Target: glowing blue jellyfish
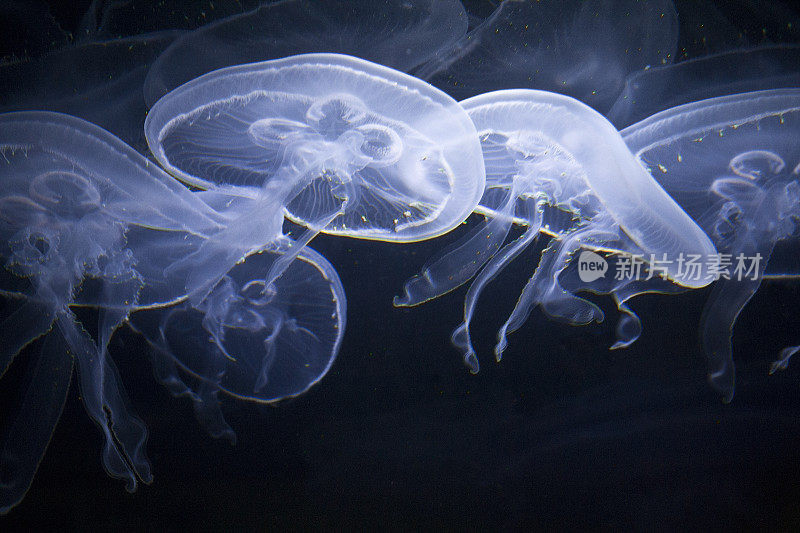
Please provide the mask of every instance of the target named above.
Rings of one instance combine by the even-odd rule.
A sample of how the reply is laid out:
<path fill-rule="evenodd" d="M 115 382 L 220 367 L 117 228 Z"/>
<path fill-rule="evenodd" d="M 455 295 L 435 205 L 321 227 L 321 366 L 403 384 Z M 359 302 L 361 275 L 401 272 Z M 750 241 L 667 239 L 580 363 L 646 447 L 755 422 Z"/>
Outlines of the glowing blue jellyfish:
<path fill-rule="evenodd" d="M 800 209 L 800 89 L 778 89 L 714 98 L 669 109 L 633 125 L 622 132 L 625 141 L 640 161 L 649 168 L 653 176 L 711 237 L 720 253 L 720 261 L 714 276 L 719 278 L 705 307 L 701 327 L 703 348 L 708 359 L 710 381 L 726 400 L 730 400 L 734 392 L 734 369 L 731 346 L 731 335 L 737 317 L 765 278 L 798 275 L 796 263 L 786 258 L 795 257 Z M 789 255 L 770 261 L 774 248 L 782 242 L 791 246 Z M 798 347 L 790 347 L 783 351 L 773 370 L 784 367 Z"/>
<path fill-rule="evenodd" d="M 689 271 L 676 260 L 682 254 L 705 258 L 716 252 L 709 238 L 634 159 L 616 129 L 597 112 L 574 99 L 556 94 L 530 90 L 508 90 L 484 94 L 462 102 L 479 133 L 487 174 L 486 189 L 477 211 L 486 213 L 486 222 L 424 266 L 422 273 L 405 283 L 404 295 L 395 299 L 395 306 L 413 306 L 446 293 L 477 275 L 467 292 L 463 321 L 451 337 L 472 370 L 478 371 L 478 363 L 471 341 L 469 327 L 478 298 L 486 285 L 542 232 L 552 237 L 510 316 L 499 330 L 495 354 L 499 360 L 507 344 L 507 335 L 520 327 L 537 304 L 549 315 L 577 325 L 603 319 L 600 308 L 573 293 L 582 289 L 613 293 L 623 317 L 618 332 L 617 348 L 632 343 L 641 332 L 638 319 L 624 302 L 634 295 L 652 290 L 671 291 L 670 287 L 703 287 L 711 281 L 704 262 Z M 611 254 L 608 260 L 635 259 L 662 264 L 656 275 L 648 278 L 609 276 L 608 261 L 599 253 Z M 503 247 L 512 222 L 525 226 L 524 234 Z M 575 264 L 587 259 L 600 266 L 596 274 L 576 272 Z"/>
<path fill-rule="evenodd" d="M 287 247 L 287 239 L 282 240 L 248 256 L 229 270 L 205 299 L 196 306 L 186 301 L 169 307 L 139 311 L 130 317 L 132 327 L 144 335 L 154 349 L 153 365 L 158 380 L 176 396 L 187 396 L 192 400 L 196 415 L 212 436 L 235 442 L 235 433 L 224 420 L 217 397 L 218 391 L 238 399 L 262 403 L 270 403 L 304 393 L 326 375 L 337 355 L 345 329 L 346 305 L 344 290 L 335 270 L 325 258 L 308 247 L 303 248 L 282 274 L 268 285 L 265 275 Z"/>
<path fill-rule="evenodd" d="M 177 88 L 156 103 L 150 111 L 145 125 L 148 142 L 157 161 L 177 179 L 208 192 L 231 217 L 227 231 L 232 240 L 255 235 L 266 243 L 281 232 L 283 216 L 309 229 L 298 241 L 304 244 L 320 231 L 359 238 L 403 242 L 432 238 L 452 230 L 472 212 L 483 191 L 485 175 L 477 133 L 467 114 L 454 100 L 435 88 L 406 74 L 349 56 L 334 54 L 311 54 L 217 70 Z"/>
<path fill-rule="evenodd" d="M 215 402 L 219 391 L 256 401 L 272 401 L 304 392 L 326 373 L 336 355 L 344 329 L 345 296 L 335 271 L 322 257 L 308 249 L 292 253 L 299 259 L 291 263 L 281 262 L 290 241 L 281 235 L 266 243 L 252 239 L 229 240 L 226 217 L 108 132 L 75 117 L 49 112 L 22 112 L 0 115 L 0 260 L 3 266 L 0 288 L 5 315 L 0 323 L 0 372 L 4 372 L 21 349 L 44 335 L 39 358 L 31 364 L 23 400 L 5 430 L 0 451 L 0 511 L 6 512 L 20 501 L 28 489 L 60 415 L 70 382 L 73 361 L 77 362 L 81 396 L 88 412 L 105 434 L 103 463 L 110 476 L 125 479 L 128 490 L 135 490 L 138 480 L 149 483 L 152 477 L 144 449 L 147 432 L 141 421 L 131 412 L 119 376 L 107 349 L 114 331 L 141 311 L 148 315 L 135 321 L 163 356 L 155 361 L 158 374 L 173 392 L 192 393 L 199 416 L 213 434 L 233 437 Z M 74 307 L 96 307 L 99 316 L 96 337 L 90 335 L 74 314 Z M 181 392 L 177 366 L 201 382 L 196 392 L 185 385 Z M 198 249 L 228 250 L 224 256 L 200 257 Z M 191 345 L 197 348 L 188 354 L 175 348 Z M 283 266 L 270 277 L 265 277 L 278 262 Z M 192 266 L 182 260 L 186 256 L 196 257 Z M 156 331 L 144 329 L 155 320 Z"/>

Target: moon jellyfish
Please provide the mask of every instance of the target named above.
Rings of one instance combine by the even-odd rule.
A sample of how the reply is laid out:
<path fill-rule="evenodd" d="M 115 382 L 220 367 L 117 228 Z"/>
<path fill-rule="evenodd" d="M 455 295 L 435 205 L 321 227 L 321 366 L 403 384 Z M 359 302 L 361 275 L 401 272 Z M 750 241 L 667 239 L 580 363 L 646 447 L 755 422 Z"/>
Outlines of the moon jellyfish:
<path fill-rule="evenodd" d="M 345 294 L 335 270 L 321 255 L 306 247 L 278 278 L 266 286 L 264 275 L 270 269 L 281 246 L 253 253 L 228 271 L 205 300 L 195 307 L 185 301 L 175 306 L 135 313 L 131 318 L 132 326 L 144 335 L 155 349 L 154 370 L 160 381 L 176 396 L 187 396 L 192 399 L 197 417 L 215 438 L 224 437 L 235 442 L 235 434 L 223 418 L 216 395 L 219 391 L 241 400 L 268 403 L 303 394 L 325 375 L 336 357 L 345 328 L 346 306 Z"/>
<path fill-rule="evenodd" d="M 166 179 L 159 182 L 147 172 L 144 159 L 99 128 L 69 116 L 43 112 L 2 114 L 0 133 L 0 255 L 4 268 L 2 292 L 14 307 L 0 325 L 4 341 L 0 349 L 0 369 L 4 372 L 20 349 L 51 330 L 15 421 L 9 428 L 2 454 L 3 473 L 0 488 L 2 510 L 7 510 L 23 498 L 48 443 L 68 390 L 72 365 L 70 352 L 78 363 L 82 396 L 88 412 L 105 434 L 103 462 L 110 475 L 126 480 L 128 490 L 134 490 L 138 480 L 151 481 L 150 466 L 142 451 L 147 435 L 143 423 L 130 412 L 113 363 L 105 354 L 110 336 L 125 318 L 124 305 L 133 305 L 141 285 L 131 252 L 125 247 L 125 220 L 141 219 L 141 223 L 175 225 L 194 222 L 202 227 L 201 215 L 180 199 L 179 188 Z M 83 297 L 117 304 L 117 308 L 100 311 L 97 343 L 83 328 L 70 308 L 86 276 L 98 281 Z M 167 202 L 174 203 L 165 216 Z M 198 200 L 193 200 L 198 208 L 204 205 Z"/>
<path fill-rule="evenodd" d="M 622 131 L 626 143 L 657 180 L 712 238 L 719 252 L 720 261 L 714 277 L 719 278 L 704 309 L 701 327 L 702 346 L 708 359 L 710 381 L 728 402 L 734 392 L 734 369 L 731 345 L 731 337 L 737 317 L 765 278 L 799 275 L 795 260 L 800 206 L 800 89 L 776 89 L 715 98 L 680 106 L 657 114 Z M 796 347 L 786 349 L 772 370 L 785 366 Z M 790 246 L 791 253 L 769 260 L 779 243 Z"/>
<path fill-rule="evenodd" d="M 466 33 L 467 17 L 459 0 L 350 0 L 346 2 L 335 0 L 284 0 L 262 6 L 249 12 L 229 17 L 207 25 L 178 40 L 159 57 L 148 76 L 145 92 L 149 104 L 183 83 L 213 70 L 234 65 L 280 58 L 304 53 L 319 52 L 348 54 L 401 70 L 407 71 L 429 60 L 439 49 L 449 46 Z"/>
<path fill-rule="evenodd" d="M 619 309 L 627 315 L 618 331 L 618 347 L 627 345 L 639 335 L 638 320 L 624 304 L 626 299 L 655 285 L 676 285 L 690 288 L 706 286 L 711 280 L 704 264 L 690 270 L 678 261 L 680 254 L 707 257 L 716 251 L 707 236 L 634 159 L 614 127 L 594 110 L 570 97 L 532 90 L 508 90 L 484 94 L 461 102 L 479 132 L 487 174 L 487 186 L 477 211 L 486 213 L 487 221 L 426 265 L 421 274 L 406 282 L 403 296 L 394 298 L 396 306 L 413 306 L 448 292 L 478 274 L 466 294 L 463 322 L 451 337 L 474 373 L 480 368 L 468 331 L 477 301 L 485 286 L 542 232 L 552 236 L 533 275 L 526 284 L 511 315 L 500 328 L 494 354 L 499 361 L 507 345 L 507 335 L 522 326 L 534 306 L 539 305 L 549 315 L 577 325 L 602 320 L 603 314 L 596 305 L 573 294 L 576 289 L 590 288 L 615 293 Z M 650 262 L 661 261 L 657 277 L 639 282 L 627 277 L 603 282 L 609 265 L 599 252 L 622 258 L 638 257 Z M 566 281 L 563 275 L 581 251 L 580 263 L 588 258 L 597 267 L 596 275 L 586 271 L 579 281 Z M 503 247 L 513 221 L 525 226 L 523 234 Z"/>
<path fill-rule="evenodd" d="M 524 88 L 539 89 L 561 93 L 577 98 L 601 112 L 607 112 L 623 88 L 623 81 L 628 74 L 645 68 L 671 62 L 676 46 L 678 31 L 677 17 L 671 1 L 662 0 L 643 2 L 631 0 L 605 0 L 545 2 L 508 0 L 501 3 L 493 14 L 467 35 L 414 73 L 459 100 L 497 89 Z"/>
<path fill-rule="evenodd" d="M 279 262 L 289 239 L 277 236 L 266 250 L 247 240 L 225 241 L 226 217 L 107 131 L 77 118 L 52 112 L 22 112 L 0 115 L 0 264 L 0 296 L 4 301 L 0 333 L 0 373 L 4 373 L 20 350 L 44 335 L 38 360 L 32 361 L 19 409 L 6 425 L 0 456 L 0 511 L 6 512 L 20 501 L 28 489 L 60 415 L 70 382 L 73 360 L 77 363 L 81 397 L 90 416 L 105 434 L 103 463 L 110 476 L 125 480 L 129 491 L 153 479 L 144 449 L 147 432 L 142 422 L 132 413 L 108 347 L 111 335 L 137 311 L 147 309 L 168 317 L 159 331 L 168 337 L 186 330 L 213 341 L 183 366 L 204 378 L 203 400 L 214 398 L 218 390 L 245 391 L 247 372 L 252 372 L 252 394 L 269 391 L 269 400 L 302 392 L 323 376 L 335 356 L 344 325 L 344 295 L 334 270 L 319 256 L 308 249 L 299 260 L 283 266 L 268 285 L 263 285 L 268 265 Z M 217 255 L 202 259 L 197 252 L 209 241 L 236 249 L 220 274 Z M 76 307 L 94 308 L 98 317 L 95 335 L 90 334 L 74 313 Z M 190 305 L 184 303 L 199 285 L 212 287 L 210 293 Z M 219 418 L 200 417 L 213 433 L 225 422 Z M 172 348 L 155 337 L 150 341 L 159 348 Z M 197 258 L 191 267 L 181 260 L 187 255 Z M 207 407 L 200 414 L 215 412 Z"/>
<path fill-rule="evenodd" d="M 760 90 L 800 86 L 800 45 L 785 44 L 730 51 L 636 72 L 627 78 L 624 89 L 606 117 L 617 127 L 621 129 L 661 111 L 684 104 L 714 97 Z"/>
<path fill-rule="evenodd" d="M 183 85 L 158 101 L 146 118 L 146 134 L 152 153 L 167 171 L 185 183 L 204 189 L 223 203 L 236 203 L 226 212 L 231 214 L 222 249 L 200 251 L 205 258 L 228 251 L 226 243 L 245 238 L 270 242 L 281 232 L 283 216 L 308 229 L 291 251 L 281 258 L 282 265 L 319 232 L 369 239 L 404 242 L 428 239 L 450 231 L 471 213 L 483 192 L 485 176 L 477 133 L 467 114 L 454 100 L 428 84 L 403 73 L 353 57 L 333 54 L 311 54 L 217 70 Z M 270 276 L 280 271 L 280 265 L 274 266 Z"/>

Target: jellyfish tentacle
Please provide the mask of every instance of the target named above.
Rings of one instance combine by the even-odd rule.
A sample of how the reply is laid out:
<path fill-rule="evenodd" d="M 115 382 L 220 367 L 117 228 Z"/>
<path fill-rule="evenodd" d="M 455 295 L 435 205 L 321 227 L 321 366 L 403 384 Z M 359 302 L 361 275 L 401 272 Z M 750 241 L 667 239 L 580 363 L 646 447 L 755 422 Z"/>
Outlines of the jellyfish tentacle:
<path fill-rule="evenodd" d="M 262 392 L 269 382 L 269 371 L 271 370 L 276 358 L 276 342 L 281 333 L 282 323 L 278 323 L 270 334 L 264 339 L 263 343 L 265 350 L 260 362 L 260 367 L 258 371 L 258 377 L 254 386 L 254 392 Z"/>
<path fill-rule="evenodd" d="M 151 313 L 145 312 L 144 315 L 151 319 L 156 317 L 158 324 L 154 331 L 148 334 L 143 327 L 149 322 L 141 313 L 134 315 L 134 328 L 144 335 L 152 348 L 151 357 L 154 373 L 158 381 L 175 397 L 187 397 L 191 400 L 196 419 L 214 439 L 224 438 L 232 444 L 236 443 L 236 434 L 224 419 L 217 396 L 220 388 L 219 383 L 225 367 L 219 364 L 225 358 L 221 353 L 219 358 L 210 358 L 205 362 L 206 366 L 197 370 L 196 374 L 178 363 L 170 350 L 165 334 L 166 325 L 174 314 L 184 308 L 180 305 L 167 310 L 161 310 Z M 196 390 L 190 387 L 181 376 L 180 368 L 198 378 L 199 384 Z"/>
<path fill-rule="evenodd" d="M 735 383 L 735 372 L 732 354 L 731 337 L 734 325 L 741 311 L 760 286 L 760 278 L 756 280 L 717 280 L 711 295 L 704 308 L 701 320 L 702 328 L 702 342 L 708 365 L 708 380 L 716 390 L 721 393 L 724 402 L 730 402 L 733 398 Z"/>
<path fill-rule="evenodd" d="M 614 343 L 609 349 L 615 350 L 616 349 L 626 348 L 635 342 L 641 336 L 642 330 L 642 325 L 641 321 L 634 311 L 628 306 L 626 301 L 617 299 L 616 295 L 613 296 L 617 303 L 617 308 L 621 314 L 618 320 L 615 330 L 617 340 Z"/>
<path fill-rule="evenodd" d="M 613 350 L 626 348 L 634 343 L 641 335 L 643 329 L 641 320 L 635 312 L 628 306 L 628 300 L 633 297 L 641 294 L 642 290 L 635 286 L 635 284 L 628 282 L 612 290 L 612 297 L 616 304 L 617 309 L 620 313 L 615 330 L 616 341 L 609 349 Z"/>
<path fill-rule="evenodd" d="M 354 182 L 349 172 L 341 170 L 337 174 L 338 181 L 332 184 L 331 192 L 340 202 L 335 208 L 319 214 L 315 220 L 305 222 L 306 229 L 299 239 L 295 240 L 279 238 L 288 249 L 273 262 L 265 278 L 265 288 L 269 286 L 286 271 L 289 265 L 302 251 L 311 240 L 326 229 L 335 219 L 346 212 L 348 207 L 358 202 L 359 196 L 358 186 Z M 286 176 L 281 181 L 286 182 L 281 197 L 285 199 L 284 205 L 288 205 L 306 187 L 314 181 L 313 177 L 325 173 L 322 164 L 324 160 L 320 159 L 321 150 L 315 148 L 315 153 L 319 152 L 316 159 L 310 162 L 306 161 L 300 171 L 300 180 L 295 176 Z M 318 175 L 313 169 L 320 171 Z"/>
<path fill-rule="evenodd" d="M 227 440 L 231 445 L 235 445 L 237 441 L 237 437 L 235 432 L 230 426 L 224 418 L 218 397 L 220 387 L 205 380 L 201 380 L 198 391 L 193 394 L 192 398 L 195 417 L 206 430 L 212 438 Z"/>
<path fill-rule="evenodd" d="M 231 445 L 235 444 L 237 439 L 234 431 L 228 424 L 221 410 L 218 395 L 222 378 L 225 372 L 226 359 L 235 360 L 225 349 L 224 344 L 225 333 L 224 324 L 226 317 L 219 314 L 227 314 L 228 310 L 227 306 L 234 304 L 236 296 L 233 281 L 226 275 L 204 303 L 203 307 L 204 315 L 201 326 L 213 337 L 214 347 L 211 352 L 212 356 L 200 362 L 205 367 L 193 369 L 202 377 L 196 391 L 190 389 L 184 384 L 192 400 L 195 417 L 211 436 L 216 439 L 227 439 Z M 165 320 L 162 324 L 162 336 L 164 327 Z M 220 298 L 225 301 L 220 302 Z"/>
<path fill-rule="evenodd" d="M 152 479 L 149 464 L 142 451 L 147 435 L 146 429 L 142 421 L 129 412 L 116 368 L 112 361 L 106 357 L 104 350 L 98 348 L 70 311 L 62 311 L 56 323 L 78 362 L 82 397 L 87 411 L 104 433 L 105 437 L 103 460 L 107 472 L 113 477 L 125 480 L 127 491 L 135 491 L 139 479 L 148 484 Z"/>
<path fill-rule="evenodd" d="M 720 279 L 716 281 L 710 297 L 704 307 L 701 319 L 701 338 L 708 365 L 708 379 L 712 386 L 721 394 L 724 402 L 730 402 L 733 398 L 735 383 L 735 372 L 732 354 L 732 344 L 731 339 L 735 323 L 740 313 L 758 289 L 761 283 L 766 266 L 774 248 L 776 240 L 774 235 L 767 231 L 753 227 L 743 228 L 732 249 L 738 251 L 737 255 L 747 258 L 760 257 L 758 268 L 752 274 L 729 279 Z"/>
<path fill-rule="evenodd" d="M 330 223 L 344 212 L 346 201 L 340 207 L 333 212 L 321 216 L 314 224 L 310 224 L 299 239 L 295 241 L 287 238 L 280 239 L 288 250 L 284 251 L 272 264 L 265 278 L 265 289 L 284 273 L 288 267 L 297 257 L 303 250 L 309 242 L 327 227 Z"/>
<path fill-rule="evenodd" d="M 150 483 L 152 479 L 151 469 L 143 450 L 147 437 L 147 431 L 142 421 L 130 412 L 124 390 L 115 365 L 108 355 L 108 344 L 113 333 L 119 325 L 123 323 L 136 303 L 138 293 L 142 286 L 141 280 L 131 277 L 123 280 L 106 281 L 104 285 L 105 301 L 114 302 L 127 302 L 127 305 L 105 308 L 100 311 L 99 338 L 96 344 L 78 322 L 73 312 L 66 308 L 60 312 L 57 323 L 79 364 L 81 392 L 87 412 L 101 428 L 105 436 L 103 459 L 104 465 L 111 476 L 125 480 L 127 491 L 135 491 L 138 481 Z"/>
<path fill-rule="evenodd" d="M 501 246 L 511 228 L 511 222 L 495 218 L 487 218 L 461 239 L 432 258 L 419 274 L 413 276 L 404 283 L 403 295 L 394 297 L 393 303 L 394 307 L 413 307 L 448 293 L 463 285 L 479 271 Z"/>
<path fill-rule="evenodd" d="M 750 217 L 735 229 L 736 237 L 730 248 L 737 257 L 748 258 L 752 261 L 758 258 L 754 272 L 739 273 L 736 278 L 718 280 L 704 309 L 701 320 L 703 348 L 709 364 L 709 381 L 716 390 L 721 393 L 725 403 L 730 402 L 734 395 L 735 377 L 731 339 L 735 323 L 740 313 L 760 286 L 767 264 L 778 241 L 786 237 L 792 224 L 787 224 L 792 210 L 796 210 L 799 186 L 794 182 L 787 185 L 778 183 L 753 193 L 749 187 L 743 187 L 739 184 L 724 183 L 726 195 L 750 212 Z M 780 169 L 784 163 L 780 157 L 770 152 L 754 152 L 760 160 L 768 153 L 768 163 Z"/>
<path fill-rule="evenodd" d="M 537 239 L 542 223 L 542 210 L 537 202 L 528 202 L 524 205 L 529 206 L 525 219 L 530 221 L 522 235 L 502 248 L 500 252 L 489 261 L 470 286 L 465 299 L 463 319 L 462 323 L 456 328 L 451 336 L 452 343 L 462 352 L 465 363 L 469 366 L 472 373 L 477 373 L 479 369 L 479 362 L 471 342 L 469 328 L 480 294 L 488 283 L 494 279 L 505 267 L 533 242 Z"/>

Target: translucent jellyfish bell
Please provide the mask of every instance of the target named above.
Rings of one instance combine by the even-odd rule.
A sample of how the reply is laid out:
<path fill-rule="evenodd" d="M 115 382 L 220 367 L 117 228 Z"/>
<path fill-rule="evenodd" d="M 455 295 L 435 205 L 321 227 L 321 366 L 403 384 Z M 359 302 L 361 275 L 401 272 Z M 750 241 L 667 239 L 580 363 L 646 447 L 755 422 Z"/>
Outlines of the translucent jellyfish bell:
<path fill-rule="evenodd" d="M 233 432 L 224 421 L 215 395 L 219 391 L 243 400 L 267 403 L 302 394 L 325 375 L 336 357 L 345 330 L 346 302 L 344 291 L 336 271 L 321 255 L 306 247 L 268 288 L 263 277 L 287 243 L 283 243 L 250 255 L 227 273 L 201 305 L 194 307 L 185 302 L 176 306 L 137 313 L 131 317 L 131 322 L 157 350 L 154 365 L 158 378 L 176 395 L 188 394 L 193 400 L 198 417 L 215 437 L 235 438 Z M 193 387 L 188 377 L 200 383 Z"/>
<path fill-rule="evenodd" d="M 253 217 L 282 217 L 284 212 L 293 221 L 310 228 L 305 243 L 318 231 L 361 238 L 405 242 L 435 237 L 452 229 L 472 212 L 483 190 L 485 176 L 477 133 L 465 111 L 448 96 L 424 82 L 400 72 L 352 57 L 334 54 L 311 54 L 217 70 L 183 85 L 155 103 L 144 126 L 151 151 L 166 170 L 184 182 L 220 194 L 239 198 L 239 210 L 250 214 L 240 218 L 250 232 Z"/>
<path fill-rule="evenodd" d="M 146 100 L 150 105 L 169 91 L 190 80 L 213 70 L 234 65 L 268 60 L 312 52 L 338 53 L 352 55 L 400 70 L 407 71 L 429 60 L 441 48 L 449 46 L 465 34 L 467 27 L 467 17 L 459 0 L 329 0 L 284 0 L 263 5 L 254 10 L 216 21 L 186 35 L 163 53 L 149 73 L 145 89 Z"/>
<path fill-rule="evenodd" d="M 709 379 L 726 400 L 731 400 L 734 390 L 734 370 L 731 347 L 731 336 L 736 319 L 765 277 L 797 276 L 800 272 L 795 261 L 800 207 L 800 89 L 775 89 L 709 99 L 666 110 L 627 128 L 622 132 L 625 141 L 641 162 L 649 168 L 653 176 L 713 239 L 720 254 L 719 269 L 714 273 L 718 280 L 705 307 L 701 328 L 703 345 L 709 364 Z M 770 262 L 773 250 L 780 241 L 788 242 L 793 252 Z M 785 366 L 795 347 L 784 351 L 775 368 Z"/>
<path fill-rule="evenodd" d="M 498 359 L 507 345 L 506 335 L 521 327 L 534 305 L 541 305 L 547 313 L 578 325 L 602 319 L 602 312 L 593 304 L 572 294 L 577 289 L 629 290 L 626 281 L 610 282 L 611 288 L 602 283 L 607 272 L 582 286 L 559 278 L 582 248 L 622 255 L 671 260 L 660 273 L 661 282 L 690 288 L 706 286 L 712 279 L 704 267 L 693 272 L 683 270 L 677 260 L 681 254 L 705 257 L 716 251 L 706 235 L 633 158 L 615 128 L 597 112 L 574 99 L 556 94 L 530 90 L 508 90 L 484 94 L 462 102 L 480 135 L 487 175 L 487 187 L 478 210 L 487 214 L 487 221 L 430 263 L 404 286 L 404 295 L 395 299 L 395 306 L 415 305 L 450 291 L 480 272 L 468 291 L 462 325 L 453 333 L 453 341 L 463 352 L 467 363 L 476 372 L 479 366 L 470 340 L 469 325 L 482 288 L 543 231 L 553 236 L 537 268 L 524 289 L 512 314 L 499 331 L 495 353 Z M 501 249 L 513 221 L 527 226 L 522 236 Z M 639 333 L 637 328 L 621 332 L 620 346 L 631 343 Z M 617 301 L 622 311 L 632 316 L 623 301 L 643 289 L 639 288 Z"/>

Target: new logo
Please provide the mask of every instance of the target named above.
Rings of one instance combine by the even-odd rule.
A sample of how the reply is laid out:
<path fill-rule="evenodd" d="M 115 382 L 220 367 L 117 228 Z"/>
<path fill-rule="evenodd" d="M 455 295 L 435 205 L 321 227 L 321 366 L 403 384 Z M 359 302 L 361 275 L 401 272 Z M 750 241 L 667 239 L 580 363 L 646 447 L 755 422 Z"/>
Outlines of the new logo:
<path fill-rule="evenodd" d="M 601 256 L 594 252 L 585 250 L 580 253 L 578 260 L 578 270 L 579 278 L 584 282 L 591 282 L 596 280 L 605 276 L 609 266 L 606 260 Z"/>

